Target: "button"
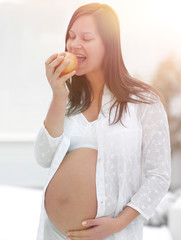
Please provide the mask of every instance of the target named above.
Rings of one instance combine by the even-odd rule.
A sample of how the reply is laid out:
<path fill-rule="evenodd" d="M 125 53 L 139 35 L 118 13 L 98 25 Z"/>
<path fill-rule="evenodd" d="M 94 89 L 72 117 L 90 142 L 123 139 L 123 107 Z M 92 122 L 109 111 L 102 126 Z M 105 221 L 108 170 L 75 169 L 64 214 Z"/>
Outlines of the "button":
<path fill-rule="evenodd" d="M 105 202 L 102 201 L 99 203 L 103 204 Z"/>

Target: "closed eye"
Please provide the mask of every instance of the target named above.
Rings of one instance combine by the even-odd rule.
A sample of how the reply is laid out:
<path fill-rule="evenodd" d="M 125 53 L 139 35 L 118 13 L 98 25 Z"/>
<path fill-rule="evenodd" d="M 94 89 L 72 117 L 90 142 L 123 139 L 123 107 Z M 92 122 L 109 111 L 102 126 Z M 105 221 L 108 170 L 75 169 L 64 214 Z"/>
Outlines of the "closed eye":
<path fill-rule="evenodd" d="M 91 41 L 93 39 L 88 38 L 90 39 L 86 38 L 82 38 L 83 41 Z M 75 39 L 77 37 L 73 36 L 70 36 L 69 34 L 69 39 Z"/>
<path fill-rule="evenodd" d="M 86 41 L 90 41 L 92 39 L 88 39 L 84 38 L 83 40 Z"/>

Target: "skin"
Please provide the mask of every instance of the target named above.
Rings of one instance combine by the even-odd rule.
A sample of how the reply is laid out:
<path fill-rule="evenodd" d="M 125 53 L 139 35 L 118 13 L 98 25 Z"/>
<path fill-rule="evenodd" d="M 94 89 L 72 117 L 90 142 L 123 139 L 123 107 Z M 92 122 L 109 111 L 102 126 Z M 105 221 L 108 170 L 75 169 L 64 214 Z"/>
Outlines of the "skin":
<path fill-rule="evenodd" d="M 88 218 L 88 219 L 95 218 L 97 209 L 95 178 L 97 155 L 97 149 L 80 148 L 69 153 L 63 160 L 60 166 L 47 188 L 45 200 L 45 205 L 48 215 L 58 230 L 64 234 L 71 229 L 76 230 L 82 230 L 86 228 L 81 223 L 83 219 Z M 76 71 L 77 75 L 85 74 L 92 86 L 94 91 L 94 98 L 104 83 L 103 74 L 101 67 L 104 56 L 105 49 L 96 27 L 94 20 L 91 16 L 86 15 L 79 18 L 75 21 L 71 29 L 71 36 L 67 42 L 67 50 L 75 54 L 82 54 L 87 56 L 85 63 L 79 65 Z M 59 77 L 65 66 L 65 62 L 58 66 L 58 62 L 63 60 L 59 58 L 55 59 L 54 58 L 47 61 L 47 68 L 50 68 L 50 71 L 47 71 L 47 75 L 54 91 L 54 95 L 58 96 L 60 89 L 57 90 L 57 83 L 63 84 L 59 80 L 65 80 L 67 76 Z M 84 114 L 88 121 L 96 120 L 99 112 L 97 98 L 95 98 L 90 107 L 84 113 Z M 88 28 L 89 33 L 86 32 Z M 72 173 L 72 167 L 74 170 Z"/>
<path fill-rule="evenodd" d="M 67 42 L 67 47 L 68 51 L 73 53 L 76 54 L 81 54 L 86 55 L 87 59 L 86 60 L 83 64 L 79 65 L 76 71 L 76 75 L 80 76 L 81 75 L 85 74 L 91 85 L 93 89 L 94 94 L 96 97 L 99 93 L 104 84 L 104 80 L 103 71 L 101 67 L 102 63 L 105 53 L 105 48 L 102 40 L 99 34 L 94 18 L 90 15 L 83 15 L 78 18 L 73 24 L 69 32 L 69 38 Z"/>
<path fill-rule="evenodd" d="M 67 50 L 75 54 L 77 53 L 84 54 L 88 57 L 85 63 L 76 70 L 76 75 L 80 75 L 85 74 L 91 85 L 95 96 L 99 96 L 98 95 L 104 83 L 103 70 L 101 69 L 101 65 L 104 57 L 105 49 L 101 38 L 98 32 L 96 24 L 93 17 L 90 15 L 83 15 L 78 18 L 74 23 L 70 31 L 70 37 L 67 42 Z M 112 234 L 120 231 L 124 228 L 141 213 L 130 207 L 126 206 L 122 212 L 115 218 L 105 217 L 94 219 L 85 219 L 86 224 L 82 226 L 92 227 L 89 229 L 77 231 L 71 231 L 66 234 L 68 239 L 76 240 L 80 239 L 84 240 L 89 239 L 100 240 L 105 238 Z M 83 114 L 92 115 L 93 111 L 91 113 L 89 109 Z"/>
<path fill-rule="evenodd" d="M 87 59 L 84 63 L 79 65 L 75 74 L 79 76 L 85 74 L 93 89 L 94 100 L 89 109 L 84 112 L 84 114 L 88 121 L 93 121 L 97 118 L 99 111 L 97 105 L 98 95 L 104 84 L 103 72 L 101 67 L 104 56 L 105 50 L 102 40 L 98 32 L 96 24 L 93 17 L 90 15 L 79 16 L 72 26 L 70 33 L 70 37 L 67 42 L 67 50 L 75 54 L 81 54 L 86 55 Z M 86 239 L 93 240 L 103 239 L 112 234 L 121 230 L 129 224 L 139 213 L 130 207 L 126 207 L 116 218 L 104 217 L 95 219 L 92 217 L 82 220 L 87 222 L 87 225 L 78 226 L 72 231 L 66 231 L 66 225 L 64 229 L 67 233 L 71 233 L 67 237 L 75 240 L 79 239 L 86 240 Z M 55 59 L 57 55 L 50 58 L 47 63 L 47 69 L 50 68 L 47 72 L 47 76 L 50 81 L 54 94 L 54 98 L 62 98 L 63 93 L 67 98 L 67 94 L 64 83 L 67 79 L 75 73 L 68 74 L 60 78 L 59 76 L 67 63 L 61 65 L 55 69 L 55 67 L 63 60 L 59 58 Z M 82 160 L 81 155 L 82 153 L 79 148 L 79 152 L 75 150 L 71 152 L 72 156 L 68 160 L 69 154 L 65 162 L 64 160 L 61 165 L 64 169 L 58 177 L 58 170 L 57 173 L 57 180 L 55 177 L 52 181 L 57 181 L 52 188 L 52 192 L 54 186 L 58 186 L 58 183 L 63 182 L 63 178 L 67 185 L 65 189 L 69 189 L 67 197 L 68 199 L 70 193 L 74 194 L 71 189 L 72 185 L 68 183 L 70 178 L 66 178 L 66 177 L 74 163 L 76 157 L 77 163 Z M 84 167 L 84 171 L 92 166 L 93 167 L 92 161 L 97 158 L 87 159 L 87 164 L 92 164 L 86 168 Z M 70 219 L 74 219 L 75 214 L 79 214 L 69 210 L 69 215 L 73 213 Z M 84 149 L 84 151 L 92 151 L 92 154 L 96 154 L 95 149 Z M 76 207 L 68 209 L 79 209 L 83 206 L 76 205 Z M 64 199 L 61 200 L 62 209 L 59 213 L 63 212 L 63 205 Z M 88 181 L 93 178 L 94 180 L 96 175 L 92 175 Z M 74 172 L 77 173 L 76 180 L 79 175 L 78 170 Z M 90 194 L 91 189 L 95 186 L 88 188 Z M 69 167 L 67 163 L 72 160 Z M 59 181 L 59 177 L 62 177 L 62 181 Z M 56 204 L 50 204 L 50 206 L 56 206 Z M 94 115 L 94 119 L 89 118 Z M 85 192 L 85 197 L 89 194 Z M 93 206 L 92 210 L 95 210 L 95 206 Z M 50 200 L 53 200 L 49 194 Z M 55 77 L 55 81 L 51 80 Z M 67 195 L 64 193 L 63 197 Z M 80 168 L 80 174 L 82 171 Z M 62 187 L 65 187 L 64 183 Z M 75 203 L 79 205 L 79 202 Z M 83 166 L 81 163 L 80 167 Z M 51 191 L 51 184 L 50 186 L 49 185 Z M 93 215 L 95 216 L 96 212 Z"/>

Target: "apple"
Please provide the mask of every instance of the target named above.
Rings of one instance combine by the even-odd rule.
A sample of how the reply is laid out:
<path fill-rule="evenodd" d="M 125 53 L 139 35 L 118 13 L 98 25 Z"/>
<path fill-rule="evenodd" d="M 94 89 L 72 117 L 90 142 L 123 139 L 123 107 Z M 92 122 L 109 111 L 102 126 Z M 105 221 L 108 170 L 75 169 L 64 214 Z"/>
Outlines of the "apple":
<path fill-rule="evenodd" d="M 69 73 L 72 72 L 72 71 L 77 69 L 78 65 L 78 61 L 76 55 L 73 54 L 69 52 L 64 51 L 66 52 L 59 53 L 57 57 L 64 56 L 64 58 L 62 62 L 61 61 L 61 65 L 64 61 L 70 60 L 70 62 L 65 68 L 62 72 L 61 75 L 64 75 Z"/>

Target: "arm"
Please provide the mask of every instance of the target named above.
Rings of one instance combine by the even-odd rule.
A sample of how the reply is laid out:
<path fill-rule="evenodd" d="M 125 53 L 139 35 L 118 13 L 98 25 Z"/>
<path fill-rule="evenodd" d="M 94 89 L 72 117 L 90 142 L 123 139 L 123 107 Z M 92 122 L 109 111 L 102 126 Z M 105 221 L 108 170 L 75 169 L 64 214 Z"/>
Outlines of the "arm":
<path fill-rule="evenodd" d="M 131 201 L 126 205 L 133 208 L 141 213 L 147 221 L 154 213 L 157 206 L 168 190 L 170 185 L 171 171 L 171 155 L 170 142 L 169 129 L 167 117 L 164 107 L 159 98 L 154 104 L 144 104 L 144 108 L 141 117 L 141 121 L 143 134 L 142 141 L 142 157 L 143 173 L 144 175 L 141 186 L 131 199 Z"/>
<path fill-rule="evenodd" d="M 140 214 L 147 220 L 153 215 L 156 208 L 159 203 L 164 196 L 167 192 L 170 185 L 171 165 L 170 143 L 169 130 L 167 118 L 165 110 L 160 100 L 159 99 L 156 103 L 152 104 L 144 104 L 142 109 L 141 120 L 143 134 L 142 141 L 142 165 L 144 177 L 143 177 L 141 185 L 137 192 L 133 195 L 130 201 L 124 209 L 116 218 L 115 225 L 117 231 L 121 230 L 126 226 L 135 218 Z"/>
<path fill-rule="evenodd" d="M 65 83 L 67 79 L 73 76 L 75 72 L 68 73 L 68 74 L 61 76 L 63 69 L 69 64 L 68 60 L 62 63 L 63 58 L 62 56 L 57 58 L 57 54 L 53 54 L 45 63 L 46 69 L 46 75 L 50 85 L 52 89 L 53 97 L 52 101 L 45 120 L 44 121 L 43 125 L 36 138 L 34 148 L 34 154 L 35 158 L 39 164 L 43 167 L 50 167 L 52 160 L 58 146 L 61 142 L 64 135 L 63 131 L 65 114 L 66 108 L 66 102 L 68 95 L 68 90 Z"/>
<path fill-rule="evenodd" d="M 114 222 L 113 227 L 114 228 L 113 232 L 116 233 L 114 232 L 119 232 L 123 229 L 132 221 L 139 215 L 141 214 L 136 210 L 135 209 L 128 206 L 126 206 L 122 212 L 114 218 Z"/>
<path fill-rule="evenodd" d="M 44 121 L 45 128 L 46 128 L 50 135 L 54 138 L 56 138 L 62 135 L 63 131 L 64 120 L 65 116 L 66 104 L 66 100 L 64 100 L 57 98 L 53 97 L 51 104 L 49 109 L 45 120 Z"/>
<path fill-rule="evenodd" d="M 64 134 L 63 131 L 64 118 L 65 116 L 66 103 L 65 101 L 61 101 L 57 99 L 53 98 L 48 112 L 45 120 L 42 127 L 39 132 L 36 138 L 34 146 L 34 155 L 36 160 L 41 166 L 46 168 L 50 167 L 53 157 L 59 144 L 60 144 Z"/>

